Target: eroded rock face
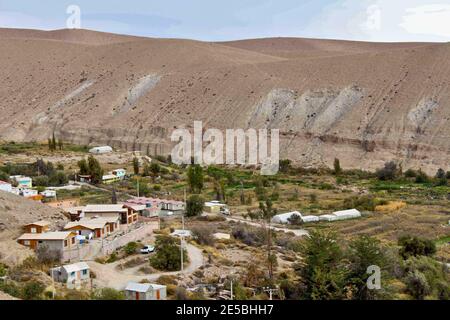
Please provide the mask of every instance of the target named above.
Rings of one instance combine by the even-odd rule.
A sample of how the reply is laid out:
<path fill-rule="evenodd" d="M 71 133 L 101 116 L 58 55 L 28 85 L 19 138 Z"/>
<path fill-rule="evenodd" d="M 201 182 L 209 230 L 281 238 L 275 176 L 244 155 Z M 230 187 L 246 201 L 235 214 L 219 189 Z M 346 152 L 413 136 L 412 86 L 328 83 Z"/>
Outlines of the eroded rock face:
<path fill-rule="evenodd" d="M 440 167 L 447 169 L 450 150 L 450 47 L 446 44 L 382 44 L 300 39 L 267 39 L 222 43 L 206 43 L 184 40 L 132 38 L 77 30 L 46 33 L 23 31 L 0 30 L 0 139 L 45 141 L 55 132 L 56 136 L 70 142 L 86 144 L 106 144 L 126 150 L 139 150 L 149 154 L 169 154 L 173 145 L 169 138 L 175 128 L 192 129 L 193 121 L 202 121 L 205 129 L 210 128 L 276 128 L 281 130 L 281 158 L 289 158 L 299 164 L 307 166 L 331 166 L 336 156 L 345 168 L 375 169 L 390 160 L 402 161 L 403 168 L 420 168 L 432 174 Z"/>

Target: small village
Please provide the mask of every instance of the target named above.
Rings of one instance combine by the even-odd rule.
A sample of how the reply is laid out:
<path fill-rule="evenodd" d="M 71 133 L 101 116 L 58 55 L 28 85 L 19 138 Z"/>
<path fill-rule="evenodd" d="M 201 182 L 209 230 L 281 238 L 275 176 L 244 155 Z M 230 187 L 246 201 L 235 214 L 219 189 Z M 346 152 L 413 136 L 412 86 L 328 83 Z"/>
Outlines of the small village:
<path fill-rule="evenodd" d="M 430 216 L 430 228 L 408 216 L 417 205 L 400 200 L 403 196 L 382 192 L 372 197 L 373 188 L 361 184 L 358 174 L 373 177 L 370 173 L 340 173 L 337 177 L 325 171 L 298 171 L 283 160 L 279 176 L 266 181 L 254 174 L 254 168 L 188 167 L 184 168 L 171 164 L 167 158 L 143 156 L 136 152 L 124 152 L 107 146 L 71 151 L 45 151 L 45 146 L 31 146 L 41 157 L 32 165 L 16 163 L 21 153 L 9 155 L 3 170 L 16 173 L 32 173 L 7 175 L 0 183 L 0 190 L 52 211 L 62 212 L 56 221 L 51 216 L 18 225 L 18 233 L 14 240 L 21 247 L 34 253 L 34 257 L 23 260 L 21 267 L 30 272 L 42 271 L 43 291 L 51 298 L 101 299 L 102 294 L 111 299 L 144 300 L 187 299 L 290 299 L 297 295 L 294 285 L 298 279 L 308 239 L 316 237 L 331 237 L 338 232 L 344 244 L 359 240 L 361 231 L 388 250 L 394 250 L 393 243 L 398 237 L 398 222 L 388 222 L 383 233 L 373 230 L 374 223 L 384 223 L 399 214 L 403 216 L 403 227 L 428 237 L 438 232 L 437 260 L 449 263 L 447 239 L 448 219 L 444 215 Z M 4 265 L 3 290 L 12 293 L 18 267 Z M 56 175 L 63 176 L 67 171 L 72 173 L 56 183 L 46 183 Z M 448 199 L 435 197 L 436 205 L 445 204 Z M 66 162 L 56 164 L 56 171 L 50 161 L 55 158 Z M 293 180 L 298 175 L 304 176 L 303 181 Z M 374 178 L 363 178 L 372 185 Z"/>

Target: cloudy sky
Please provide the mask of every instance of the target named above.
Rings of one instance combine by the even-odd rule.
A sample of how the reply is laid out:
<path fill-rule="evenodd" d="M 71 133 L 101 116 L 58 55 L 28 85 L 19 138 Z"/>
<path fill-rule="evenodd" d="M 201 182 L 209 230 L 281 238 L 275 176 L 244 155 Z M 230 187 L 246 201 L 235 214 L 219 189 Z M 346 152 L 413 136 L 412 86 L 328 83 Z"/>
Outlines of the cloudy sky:
<path fill-rule="evenodd" d="M 235 39 L 283 36 L 378 41 L 450 41 L 450 0 L 222 0 L 94 0 L 0 0 L 0 27 L 41 29 L 45 30 L 66 28 L 71 13 L 67 13 L 68 6 L 77 5 L 81 12 L 81 28 L 117 33 L 157 37 L 185 38 L 215 41 Z"/>

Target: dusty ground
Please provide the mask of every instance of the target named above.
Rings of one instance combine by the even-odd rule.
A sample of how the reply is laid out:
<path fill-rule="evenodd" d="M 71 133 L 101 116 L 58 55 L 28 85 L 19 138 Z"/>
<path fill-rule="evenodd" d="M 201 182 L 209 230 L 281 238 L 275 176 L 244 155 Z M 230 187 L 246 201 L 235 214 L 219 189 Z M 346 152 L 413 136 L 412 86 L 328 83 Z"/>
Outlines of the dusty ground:
<path fill-rule="evenodd" d="M 158 272 L 146 275 L 143 275 L 137 270 L 142 266 L 121 270 L 116 267 L 127 260 L 120 260 L 113 263 L 105 264 L 101 264 L 93 261 L 87 262 L 96 276 L 94 284 L 101 287 L 110 287 L 118 289 L 123 289 L 129 281 L 139 282 L 143 280 L 156 281 L 161 275 L 177 275 L 181 272 Z M 184 271 L 184 275 L 188 275 L 203 265 L 203 258 L 202 251 L 196 247 L 188 243 L 186 247 L 189 256 L 190 262 Z M 132 259 L 137 258 L 134 256 L 126 259 Z"/>

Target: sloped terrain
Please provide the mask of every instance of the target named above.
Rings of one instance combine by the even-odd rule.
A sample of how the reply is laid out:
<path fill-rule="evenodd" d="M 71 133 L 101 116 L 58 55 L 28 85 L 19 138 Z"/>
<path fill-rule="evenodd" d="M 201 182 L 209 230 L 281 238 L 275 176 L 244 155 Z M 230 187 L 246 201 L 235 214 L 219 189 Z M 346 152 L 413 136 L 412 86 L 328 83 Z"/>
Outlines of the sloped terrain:
<path fill-rule="evenodd" d="M 191 128 L 194 120 L 203 120 L 204 127 L 225 128 L 280 128 L 282 135 L 281 156 L 304 166 L 330 165 L 337 156 L 345 168 L 375 169 L 387 160 L 396 159 L 403 162 L 403 168 L 415 167 L 433 173 L 440 167 L 447 168 L 450 146 L 450 90 L 450 45 L 435 43 L 376 43 L 286 38 L 249 40 L 215 43 L 169 39 L 151 39 L 107 34 L 82 30 L 60 30 L 49 32 L 26 30 L 0 29 L 0 67 L 2 71 L 0 91 L 0 140 L 46 140 L 54 131 L 57 136 L 71 142 L 86 144 L 106 144 L 129 150 L 138 149 L 153 155 L 171 153 L 170 134 L 174 128 Z"/>

